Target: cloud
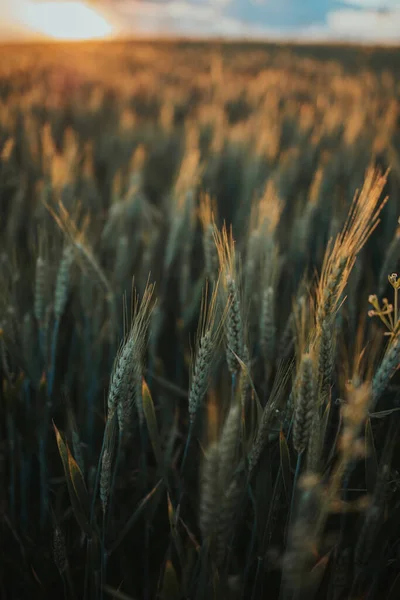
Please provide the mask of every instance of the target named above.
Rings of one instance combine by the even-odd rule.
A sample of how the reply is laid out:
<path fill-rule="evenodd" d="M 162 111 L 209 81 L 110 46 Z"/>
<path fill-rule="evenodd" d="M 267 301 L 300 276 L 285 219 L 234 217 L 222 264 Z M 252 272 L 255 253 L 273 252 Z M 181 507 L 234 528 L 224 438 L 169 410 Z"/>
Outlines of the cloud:
<path fill-rule="evenodd" d="M 232 17 L 227 13 L 225 3 L 220 0 L 212 0 L 195 3 L 187 0 L 172 0 L 168 2 L 147 2 L 126 0 L 118 5 L 118 13 L 124 18 L 126 30 L 132 27 L 134 31 L 145 32 L 155 31 L 165 33 L 204 36 L 223 36 L 236 37 L 253 35 L 263 37 L 280 35 L 273 28 L 269 28 L 257 23 L 249 23 L 243 20 Z"/>
<path fill-rule="evenodd" d="M 156 35 L 215 36 L 280 39 L 338 39 L 382 41 L 400 41 L 399 0 L 384 0 L 384 5 L 390 12 L 378 12 L 383 5 L 379 0 L 112 0 L 97 0 L 96 8 L 100 12 L 106 11 L 119 35 Z M 21 14 L 26 14 L 25 6 L 40 5 L 40 0 L 0 0 L 0 38 L 21 37 L 24 29 L 21 25 Z"/>
<path fill-rule="evenodd" d="M 178 33 L 185 33 L 189 35 L 238 35 L 264 37 L 276 39 L 285 38 L 316 26 L 324 27 L 329 9 L 342 7 L 343 3 L 338 0 L 198 0 L 120 0 L 115 4 L 117 12 L 127 19 L 125 26 L 132 25 L 136 31 L 148 31 Z"/>
<path fill-rule="evenodd" d="M 329 13 L 327 17 L 327 27 L 333 36 L 338 37 L 363 41 L 367 40 L 379 42 L 395 42 L 400 40 L 400 7 L 399 9 L 383 13 L 378 13 L 375 11 L 340 10 Z"/>

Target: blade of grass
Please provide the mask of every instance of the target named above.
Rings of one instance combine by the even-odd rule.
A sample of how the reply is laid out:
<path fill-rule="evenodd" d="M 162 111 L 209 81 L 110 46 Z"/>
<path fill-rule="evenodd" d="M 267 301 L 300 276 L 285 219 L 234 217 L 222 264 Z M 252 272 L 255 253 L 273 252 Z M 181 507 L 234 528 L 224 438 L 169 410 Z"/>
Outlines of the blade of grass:
<path fill-rule="evenodd" d="M 128 596 L 128 595 L 118 590 L 107 585 L 103 585 L 103 590 L 106 594 L 110 596 L 116 600 L 135 600 L 132 596 Z"/>
<path fill-rule="evenodd" d="M 181 597 L 181 593 L 180 586 L 176 572 L 172 562 L 169 558 L 166 562 L 163 579 L 162 586 L 160 593 L 160 600 L 174 600 Z"/>
<path fill-rule="evenodd" d="M 83 512 L 89 522 L 90 510 L 90 502 L 89 497 L 83 475 L 76 461 L 72 455 L 67 445 L 69 471 L 74 490 L 76 495 L 78 499 Z"/>
<path fill-rule="evenodd" d="M 378 469 L 379 469 L 373 433 L 370 419 L 367 419 L 365 426 L 365 467 L 366 485 L 368 493 L 372 495 L 374 492 L 378 474 Z"/>
<path fill-rule="evenodd" d="M 74 515 L 83 532 L 89 537 L 91 537 L 93 533 L 88 520 L 83 510 L 79 499 L 76 493 L 71 477 L 69 455 L 70 455 L 69 450 L 62 437 L 59 431 L 53 422 L 54 429 L 57 443 L 65 474 L 70 500 Z M 76 475 L 75 470 L 74 473 Z"/>
<path fill-rule="evenodd" d="M 142 387 L 143 409 L 151 444 L 157 463 L 160 468 L 163 466 L 160 438 L 154 405 L 151 394 L 146 382 L 143 377 Z"/>
<path fill-rule="evenodd" d="M 285 437 L 282 430 L 279 437 L 280 454 L 280 461 L 281 469 L 286 497 L 289 504 L 292 496 L 293 490 L 292 480 L 291 473 L 290 454 L 288 445 Z"/>
<path fill-rule="evenodd" d="M 146 507 L 148 503 L 153 496 L 160 487 L 160 486 L 163 481 L 162 478 L 155 486 L 142 500 L 135 511 L 128 520 L 120 532 L 119 536 L 117 538 L 114 543 L 108 551 L 108 557 L 119 547 L 125 537 L 132 527 L 136 522 Z"/>

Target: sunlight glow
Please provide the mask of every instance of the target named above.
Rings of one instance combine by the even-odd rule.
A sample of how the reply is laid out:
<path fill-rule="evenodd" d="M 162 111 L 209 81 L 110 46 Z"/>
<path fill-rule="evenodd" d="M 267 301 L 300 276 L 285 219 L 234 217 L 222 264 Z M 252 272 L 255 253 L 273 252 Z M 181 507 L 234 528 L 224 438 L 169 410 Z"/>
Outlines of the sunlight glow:
<path fill-rule="evenodd" d="M 27 2 L 22 5 L 18 16 L 20 23 L 33 33 L 37 33 L 53 39 L 71 41 L 98 39 L 103 39 L 111 36 L 114 28 L 111 22 L 94 9 L 83 2 L 72 0 L 70 1 L 51 1 Z"/>

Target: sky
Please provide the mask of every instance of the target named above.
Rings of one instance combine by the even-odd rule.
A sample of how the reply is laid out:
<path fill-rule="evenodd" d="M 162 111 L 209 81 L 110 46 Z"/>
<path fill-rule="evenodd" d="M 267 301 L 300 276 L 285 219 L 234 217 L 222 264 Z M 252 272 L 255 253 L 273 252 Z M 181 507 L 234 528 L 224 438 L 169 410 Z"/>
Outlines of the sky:
<path fill-rule="evenodd" d="M 72 39 L 149 34 L 171 34 L 203 36 L 250 37 L 278 39 L 322 40 L 320 39 L 386 43 L 400 42 L 400 0 L 81 0 L 0 0 L 0 40 L 32 38 L 41 35 L 60 38 Z"/>

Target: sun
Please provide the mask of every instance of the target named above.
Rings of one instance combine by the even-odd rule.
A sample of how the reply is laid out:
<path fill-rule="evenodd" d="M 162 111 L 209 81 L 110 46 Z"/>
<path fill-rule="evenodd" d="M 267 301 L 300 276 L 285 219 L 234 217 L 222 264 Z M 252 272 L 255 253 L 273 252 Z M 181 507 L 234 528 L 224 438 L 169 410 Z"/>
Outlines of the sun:
<path fill-rule="evenodd" d="M 114 32 L 114 27 L 110 21 L 84 2 L 72 0 L 59 1 L 44 1 L 24 3 L 23 10 L 19 16 L 20 22 L 33 33 L 39 34 L 55 40 L 78 41 L 110 38 Z"/>

